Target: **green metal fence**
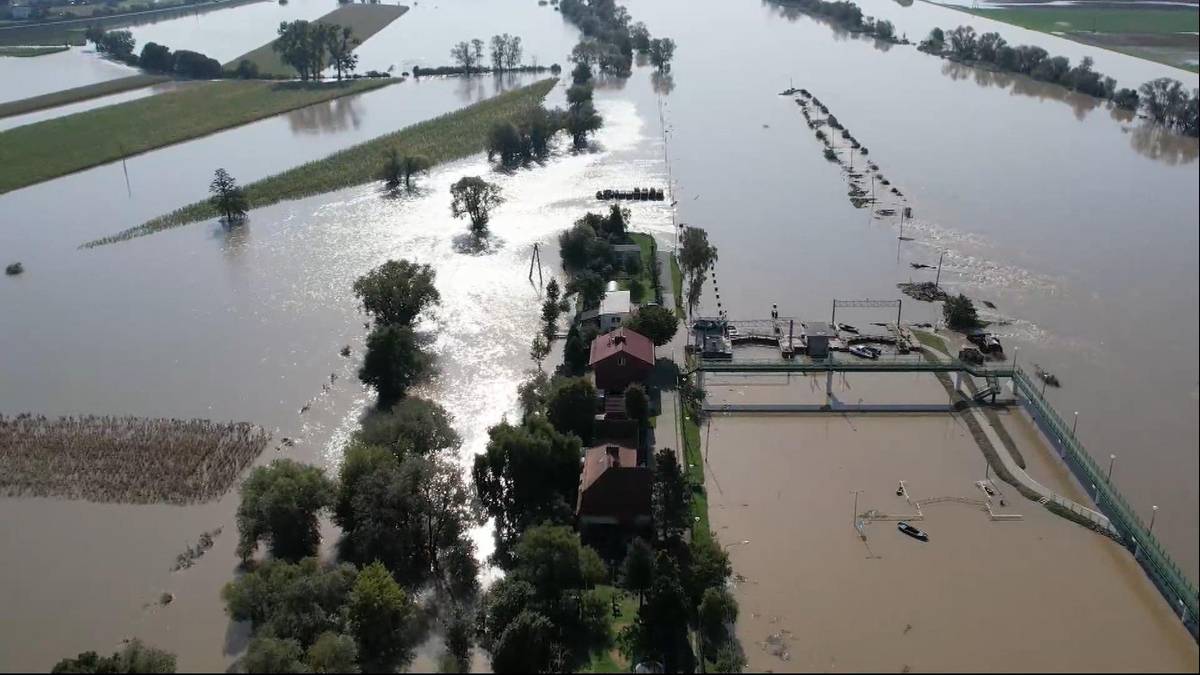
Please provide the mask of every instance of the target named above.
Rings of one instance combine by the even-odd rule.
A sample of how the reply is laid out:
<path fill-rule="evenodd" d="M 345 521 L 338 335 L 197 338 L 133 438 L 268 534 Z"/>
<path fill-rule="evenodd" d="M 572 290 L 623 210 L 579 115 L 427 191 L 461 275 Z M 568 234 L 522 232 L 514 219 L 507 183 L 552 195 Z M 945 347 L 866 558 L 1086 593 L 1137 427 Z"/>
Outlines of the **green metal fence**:
<path fill-rule="evenodd" d="M 1194 637 L 1197 636 L 1197 590 L 1145 525 L 1135 511 L 1110 482 L 1106 474 L 1076 438 L 1071 429 L 1043 397 L 1034 383 L 1024 371 L 1017 367 L 1013 378 L 1017 392 L 1024 400 L 1037 421 L 1060 450 L 1075 474 L 1085 486 L 1094 485 L 1097 505 L 1110 519 L 1114 528 L 1120 535 L 1123 543 L 1133 551 L 1136 559 L 1177 612 Z"/>

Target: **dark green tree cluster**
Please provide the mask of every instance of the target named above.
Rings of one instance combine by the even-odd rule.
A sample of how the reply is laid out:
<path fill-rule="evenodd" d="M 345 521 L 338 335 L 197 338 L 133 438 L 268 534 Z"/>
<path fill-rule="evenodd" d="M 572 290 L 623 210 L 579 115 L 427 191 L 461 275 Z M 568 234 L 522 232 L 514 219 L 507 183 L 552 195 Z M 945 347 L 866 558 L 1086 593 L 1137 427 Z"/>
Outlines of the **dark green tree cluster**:
<path fill-rule="evenodd" d="M 423 339 L 414 330 L 412 324 L 421 314 L 441 301 L 434 283 L 435 273 L 430 266 L 402 260 L 391 260 L 371 271 L 354 282 L 354 294 L 361 300 L 364 311 L 374 319 L 374 326 L 367 339 L 366 354 L 359 372 L 360 381 L 376 389 L 377 407 L 386 410 L 405 397 L 410 387 L 426 378 L 433 369 L 433 357 L 424 350 Z"/>
<path fill-rule="evenodd" d="M 745 663 L 741 648 L 732 630 L 737 614 L 737 603 L 725 587 L 733 571 L 727 555 L 710 532 L 692 532 L 690 544 L 684 535 L 692 528 L 691 486 L 670 449 L 660 449 L 655 456 L 653 496 L 654 537 L 652 543 L 637 538 L 630 543 L 620 569 L 620 583 L 628 591 L 639 596 L 639 611 L 634 623 L 622 631 L 617 642 L 630 662 L 652 661 L 662 664 L 667 672 L 691 672 L 696 658 L 688 641 L 688 627 L 694 629 L 699 636 L 700 656 L 713 665 L 716 672 L 739 672 Z"/>
<path fill-rule="evenodd" d="M 478 38 L 468 41 L 463 41 L 458 43 L 451 48 L 450 55 L 462 70 L 467 73 L 483 69 L 483 60 L 484 56 L 483 52 L 484 42 Z"/>
<path fill-rule="evenodd" d="M 335 69 L 338 81 L 346 74 L 352 73 L 357 65 L 357 56 L 352 52 L 360 42 L 354 38 L 352 28 L 337 25 L 301 20 L 295 20 L 290 22 L 281 22 L 277 31 L 278 38 L 272 43 L 272 48 L 285 63 L 293 67 L 304 81 L 319 80 L 325 68 L 331 66 Z"/>
<path fill-rule="evenodd" d="M 718 258 L 717 249 L 709 243 L 706 231 L 702 228 L 687 226 L 683 231 L 679 262 L 686 284 L 687 303 L 690 312 L 698 305 L 709 270 Z"/>
<path fill-rule="evenodd" d="M 97 52 L 111 58 L 129 63 L 136 66 L 137 58 L 134 54 L 136 42 L 129 30 L 122 30 L 106 31 L 98 26 L 92 26 L 85 31 L 85 39 L 93 44 Z"/>
<path fill-rule="evenodd" d="M 492 210 L 504 201 L 500 186 L 489 182 L 478 176 L 465 176 L 451 186 L 451 211 L 454 218 L 466 217 L 470 220 L 470 231 L 477 236 L 485 235 Z"/>
<path fill-rule="evenodd" d="M 144 45 L 137 64 L 146 71 L 172 74 L 182 77 L 201 79 L 221 78 L 224 74 L 220 62 L 203 54 L 187 50 L 180 50 L 173 52 L 167 47 L 153 42 L 149 42 Z"/>
<path fill-rule="evenodd" d="M 562 114 L 558 112 L 550 112 L 537 105 L 518 121 L 497 122 L 489 131 L 487 146 L 489 160 L 498 158 L 504 166 L 515 166 L 525 162 L 543 158 L 549 153 L 551 140 L 562 126 Z"/>
<path fill-rule="evenodd" d="M 998 34 L 991 32 L 978 35 L 972 26 L 961 26 L 949 31 L 933 28 L 928 38 L 919 45 L 919 49 L 967 63 L 982 63 L 1002 71 L 1023 74 L 1037 80 L 1059 85 L 1078 92 L 1111 101 L 1117 107 L 1142 112 L 1155 122 L 1183 134 L 1194 136 L 1200 134 L 1198 115 L 1200 108 L 1200 94 L 1195 90 L 1189 95 L 1183 84 L 1171 78 L 1160 78 L 1145 83 L 1137 89 L 1118 88 L 1116 80 L 1095 70 L 1092 57 L 1085 57 L 1074 67 L 1067 57 L 1050 55 L 1044 48 L 1029 45 L 1011 46 Z"/>
<path fill-rule="evenodd" d="M 654 41 L 644 23 L 632 23 L 628 11 L 613 0 L 562 0 L 559 6 L 563 16 L 578 27 L 585 37 L 574 49 L 571 56 L 573 62 L 591 67 L 596 66 L 600 72 L 620 77 L 628 77 L 631 72 L 634 50 L 643 55 L 652 53 L 652 45 Z M 663 65 L 670 62 L 670 55 L 664 49 L 659 52 L 667 56 Z M 668 40 L 672 54 L 674 42 Z"/>
<path fill-rule="evenodd" d="M 975 306 L 968 296 L 960 294 L 956 296 L 948 296 L 943 305 L 943 317 L 948 327 L 955 330 L 966 330 L 977 328 L 980 324 Z"/>
<path fill-rule="evenodd" d="M 678 329 L 679 319 L 677 315 L 669 309 L 656 305 L 647 305 L 641 307 L 623 322 L 624 326 L 648 338 L 657 346 L 663 346 L 671 341 Z"/>
<path fill-rule="evenodd" d="M 608 648 L 612 640 L 608 602 L 595 591 L 595 586 L 605 581 L 608 575 L 605 564 L 594 550 L 581 544 L 578 536 L 568 526 L 544 524 L 533 527 L 524 532 L 514 550 L 505 578 L 495 583 L 485 596 L 479 619 L 481 643 L 490 653 L 493 673 L 512 673 L 574 672 L 587 663 L 594 651 Z"/>
<path fill-rule="evenodd" d="M 581 308 L 590 308 L 598 304 L 603 295 L 606 283 L 617 271 L 617 262 L 612 249 L 613 245 L 631 242 L 627 234 L 629 213 L 614 204 L 607 215 L 588 213 L 578 220 L 571 229 L 560 234 L 559 241 L 562 264 L 569 276 L 567 294 L 578 293 Z"/>
<path fill-rule="evenodd" d="M 873 35 L 876 39 L 892 42 L 899 42 L 895 37 L 894 26 L 890 21 L 878 20 L 869 16 L 864 16 L 860 7 L 853 2 L 838 0 L 832 2 L 824 0 L 786 0 L 786 5 L 796 7 L 807 13 L 827 18 L 833 25 L 852 33 Z"/>
<path fill-rule="evenodd" d="M 377 562 L 358 570 L 351 564 L 323 565 L 315 558 L 308 557 L 296 562 L 269 560 L 226 585 L 221 593 L 228 613 L 233 620 L 250 622 L 253 636 L 244 655 L 235 663 L 234 671 L 249 673 L 299 672 L 389 672 L 411 660 L 417 610 L 411 598 L 383 565 Z"/>
<path fill-rule="evenodd" d="M 565 114 L 561 116 L 563 120 L 562 125 L 569 133 L 576 148 L 586 147 L 588 137 L 603 126 L 603 119 L 595 109 L 593 101 L 593 86 L 590 76 L 590 67 L 585 71 L 589 76 L 581 81 L 576 81 L 567 91 L 568 108 Z"/>
<path fill-rule="evenodd" d="M 122 649 L 107 657 L 101 656 L 92 651 L 80 653 L 74 658 L 64 658 L 52 667 L 51 673 L 176 673 L 176 657 L 170 653 L 144 645 L 139 639 L 132 639 Z"/>
<path fill-rule="evenodd" d="M 566 524 L 572 521 L 578 490 L 581 451 L 581 442 L 578 436 L 562 433 L 541 416 L 531 416 L 520 425 L 503 422 L 489 430 L 489 441 L 484 453 L 476 456 L 473 471 L 475 491 L 486 515 L 494 521 L 496 545 L 495 560 L 502 566 L 511 565 L 514 548 L 526 529 L 545 522 Z"/>

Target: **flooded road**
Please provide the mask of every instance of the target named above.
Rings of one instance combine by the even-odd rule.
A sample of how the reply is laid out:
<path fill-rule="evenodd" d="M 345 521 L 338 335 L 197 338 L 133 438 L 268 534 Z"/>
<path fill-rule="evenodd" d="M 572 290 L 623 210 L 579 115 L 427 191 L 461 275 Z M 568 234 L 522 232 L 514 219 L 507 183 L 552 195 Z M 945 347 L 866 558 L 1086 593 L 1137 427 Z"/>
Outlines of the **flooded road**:
<path fill-rule="evenodd" d="M 424 181 L 418 197 L 388 202 L 367 186 L 255 210 L 247 228 L 228 233 L 208 222 L 85 252 L 74 247 L 201 198 L 217 165 L 244 183 L 469 103 L 529 79 L 421 79 L 304 109 L 129 159 L 130 186 L 115 163 L 0 196 L 0 255 L 26 263 L 24 276 L 0 280 L 0 411 L 194 416 L 251 421 L 299 442 L 287 455 L 336 468 L 341 444 L 367 399 L 354 376 L 364 331 L 348 287 L 356 276 L 391 256 L 435 264 L 444 305 L 425 328 L 435 332 L 443 372 L 427 392 L 454 412 L 465 462 L 484 445 L 487 427 L 515 410 L 515 390 L 537 322 L 537 291 L 527 280 L 530 247 L 542 241 L 544 262 L 552 268 L 555 235 L 595 203 L 596 188 L 666 185 L 661 105 L 679 220 L 705 227 L 721 253 L 717 269 L 722 301 L 734 318 L 762 317 L 776 301 L 785 314 L 825 319 L 831 298 L 897 297 L 896 282 L 926 278 L 908 266 L 948 250 L 943 280 L 952 289 L 995 302 L 999 332 L 1020 363 L 1042 362 L 1067 385 L 1053 396 L 1061 411 L 1081 410 L 1079 433 L 1097 455 L 1119 454 L 1114 479 L 1137 507 L 1161 506 L 1155 529 L 1194 578 L 1197 553 L 1197 364 L 1189 341 L 1175 337 L 1197 325 L 1197 143 L 1115 118 L 1104 108 L 1032 82 L 977 73 L 917 52 L 840 35 L 826 25 L 756 2 L 685 4 L 680 0 L 633 1 L 630 13 L 680 44 L 670 76 L 639 69 L 630 80 L 600 86 L 596 100 L 607 121 L 594 154 L 561 153 L 541 167 L 494 176 L 510 197 L 493 222 L 498 247 L 484 257 L 457 254 L 453 240 L 467 229 L 449 216 L 446 188 L 456 178 L 488 171 L 479 157 L 444 167 Z M 109 650 L 133 634 L 179 654 L 181 669 L 225 669 L 245 635 L 224 619 L 217 590 L 233 574 L 235 492 L 216 503 L 187 508 L 111 506 L 1 498 L 0 645 L 7 667 L 40 669 L 83 649 Z M 418 6 L 363 45 L 361 69 L 443 64 L 452 43 L 506 31 L 525 37 L 527 59 L 562 62 L 577 36 L 552 9 L 524 0 L 507 9 L 520 19 L 501 23 L 488 2 L 443 2 Z M 871 151 L 870 157 L 906 195 L 916 214 L 910 242 L 897 242 L 895 224 L 851 207 L 838 167 L 826 161 L 792 100 L 775 95 L 791 83 L 811 89 Z M 1171 69 L 999 24 L 1002 35 L 1069 55 L 1096 52 L 1097 67 L 1130 86 Z M 911 37 L 964 22 L 952 10 L 869 0 L 865 12 L 893 20 Z M 202 531 L 226 528 L 198 567 L 171 574 L 173 558 Z M 633 224 L 671 243 L 669 202 L 636 204 Z M 229 26 L 232 57 L 271 38 Z M 936 308 L 906 301 L 905 320 L 933 320 Z M 265 3 L 210 14 L 198 23 L 243 10 L 278 7 Z M 166 32 L 139 36 L 179 48 Z M 166 608 L 152 604 L 163 590 L 177 595 Z M 211 54 L 223 37 L 194 43 Z"/>

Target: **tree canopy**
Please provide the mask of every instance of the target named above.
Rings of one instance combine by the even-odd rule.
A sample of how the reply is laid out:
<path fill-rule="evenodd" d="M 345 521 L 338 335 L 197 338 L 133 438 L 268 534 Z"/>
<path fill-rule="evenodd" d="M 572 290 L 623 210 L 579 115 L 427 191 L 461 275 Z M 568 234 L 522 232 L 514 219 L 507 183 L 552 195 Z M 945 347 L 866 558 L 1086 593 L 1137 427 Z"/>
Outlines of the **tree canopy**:
<path fill-rule="evenodd" d="M 477 175 L 462 178 L 450 187 L 452 199 L 451 206 L 452 215 L 456 218 L 467 216 L 470 220 L 472 232 L 476 234 L 485 233 L 492 209 L 504 202 L 501 189 L 498 185 L 486 181 Z"/>
<path fill-rule="evenodd" d="M 218 168 L 215 172 L 214 177 L 210 184 L 209 190 L 211 194 L 210 203 L 220 214 L 226 224 L 231 225 L 242 222 L 247 214 L 248 204 L 243 192 L 234 179 L 224 168 Z"/>
<path fill-rule="evenodd" d="M 397 324 L 411 324 L 423 312 L 440 303 L 440 294 L 435 285 L 436 273 L 430 265 L 415 263 L 403 259 L 388 261 L 370 271 L 356 280 L 353 285 L 353 292 L 360 301 L 365 312 L 374 318 L 376 325 Z"/>
<path fill-rule="evenodd" d="M 74 658 L 64 658 L 53 666 L 50 673 L 176 673 L 176 656 L 168 652 L 147 646 L 141 640 L 133 639 L 112 655 L 107 657 L 100 656 L 94 651 L 80 653 Z"/>
<path fill-rule="evenodd" d="M 342 609 L 357 576 L 355 568 L 349 564 L 330 566 L 323 565 L 315 558 L 306 558 L 296 563 L 279 560 L 268 560 L 249 572 L 226 584 L 221 593 L 229 617 L 236 621 L 250 621 L 256 636 L 284 640 L 295 640 L 301 649 L 312 644 L 325 632 L 340 632 L 345 625 Z"/>
<path fill-rule="evenodd" d="M 947 325 L 954 330 L 965 330 L 979 327 L 979 321 L 976 309 L 972 301 L 966 295 L 960 295 L 947 297 L 943 305 L 943 315 Z"/>
<path fill-rule="evenodd" d="M 399 459 L 412 455 L 424 457 L 457 449 L 461 443 L 461 438 L 453 428 L 450 414 L 440 405 L 432 401 L 417 397 L 406 397 L 389 409 L 371 411 L 364 416 L 361 428 L 355 434 L 355 439 L 364 443 L 386 447 Z"/>
<path fill-rule="evenodd" d="M 253 469 L 241 488 L 241 499 L 236 516 L 239 532 L 238 555 L 245 561 L 251 558 L 259 542 L 265 540 L 273 557 L 294 561 L 315 554 L 320 540 L 319 514 L 333 502 L 333 485 L 320 469 L 287 459 L 276 459 L 268 466 Z"/>
<path fill-rule="evenodd" d="M 591 381 L 585 377 L 557 377 L 552 380 L 547 401 L 547 418 L 559 433 L 576 435 L 586 447 L 591 444 L 597 403 L 597 391 Z"/>
<path fill-rule="evenodd" d="M 363 383 L 373 387 L 377 393 L 377 408 L 386 409 L 404 397 L 411 386 L 420 382 L 433 371 L 433 356 L 422 351 L 422 345 L 412 328 L 406 325 L 391 324 L 376 326 L 367 337 L 366 353 L 358 374 Z"/>
<path fill-rule="evenodd" d="M 381 563 L 375 562 L 363 568 L 354 583 L 348 602 L 349 623 L 356 642 L 364 669 L 368 672 L 393 672 L 398 665 L 408 662 L 412 656 L 412 646 L 409 625 L 417 611 L 411 600 L 395 581 L 390 573 Z"/>
<path fill-rule="evenodd" d="M 663 346 L 671 341 L 678 329 L 679 319 L 677 315 L 669 309 L 655 305 L 647 305 L 641 307 L 624 321 L 624 326 L 648 338 L 657 346 Z"/>

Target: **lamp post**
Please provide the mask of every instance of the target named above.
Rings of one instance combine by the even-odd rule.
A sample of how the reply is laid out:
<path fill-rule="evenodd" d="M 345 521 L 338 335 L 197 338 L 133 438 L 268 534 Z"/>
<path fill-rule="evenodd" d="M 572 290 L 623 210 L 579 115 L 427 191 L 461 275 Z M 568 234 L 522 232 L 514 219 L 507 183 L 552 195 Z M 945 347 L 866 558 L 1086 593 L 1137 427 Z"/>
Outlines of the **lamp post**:
<path fill-rule="evenodd" d="M 1114 454 L 1110 454 L 1110 464 L 1108 470 L 1108 474 L 1107 479 L 1110 484 L 1112 479 L 1113 467 L 1115 463 L 1116 455 Z"/>
<path fill-rule="evenodd" d="M 1076 431 L 1078 420 L 1079 412 L 1075 410 L 1074 415 L 1072 429 L 1072 438 L 1076 438 Z"/>
<path fill-rule="evenodd" d="M 1159 508 L 1157 505 L 1152 505 L 1152 516 L 1150 524 L 1148 529 L 1148 533 L 1152 534 L 1157 512 Z"/>
<path fill-rule="evenodd" d="M 1091 487 L 1093 492 L 1094 502 L 1099 508 L 1099 501 L 1100 503 L 1099 495 L 1099 491 L 1095 483 L 1091 483 Z"/>
<path fill-rule="evenodd" d="M 857 502 L 859 493 L 863 491 L 859 488 L 858 490 L 854 490 L 850 491 L 854 494 L 854 504 L 852 518 L 852 524 L 857 523 Z"/>

